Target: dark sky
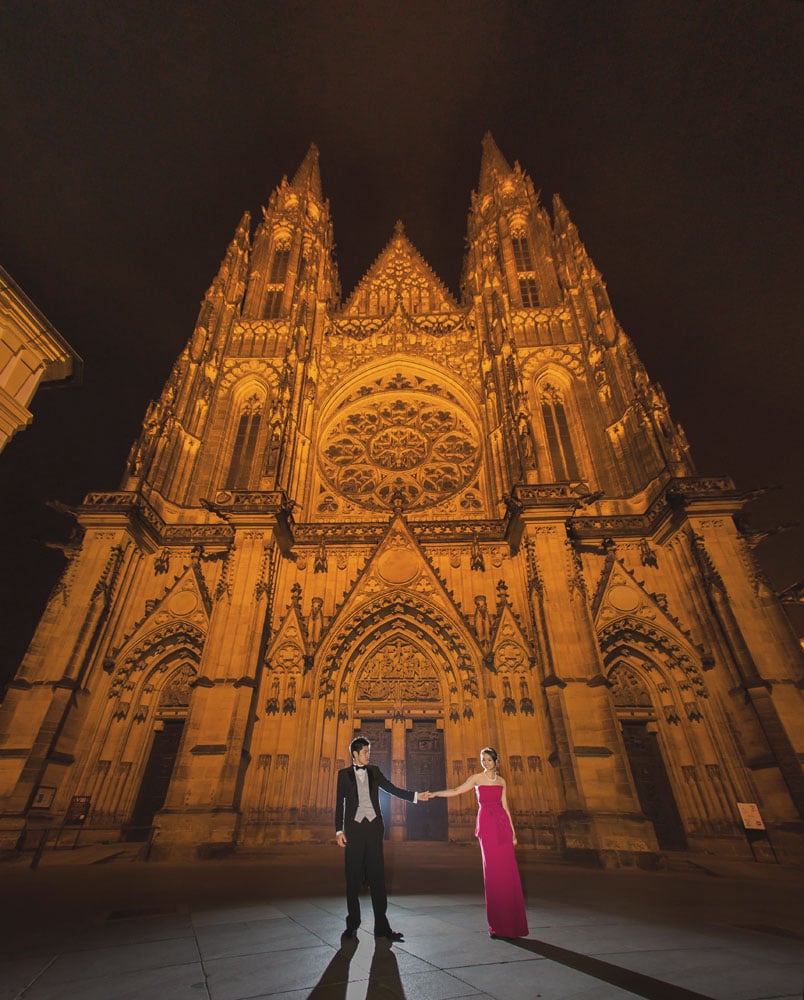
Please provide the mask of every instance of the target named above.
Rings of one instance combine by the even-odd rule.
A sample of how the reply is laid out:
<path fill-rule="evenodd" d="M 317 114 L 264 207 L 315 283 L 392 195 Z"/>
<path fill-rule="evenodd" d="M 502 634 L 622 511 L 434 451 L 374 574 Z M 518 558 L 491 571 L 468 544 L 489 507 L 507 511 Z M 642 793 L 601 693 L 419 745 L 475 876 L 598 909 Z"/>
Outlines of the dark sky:
<path fill-rule="evenodd" d="M 86 363 L 82 388 L 41 391 L 33 401 L 34 423 L 0 455 L 1 677 L 15 671 L 64 559 L 45 543 L 66 539 L 70 520 L 43 506 L 48 497 L 76 504 L 88 490 L 116 488 L 149 399 L 156 396 L 192 329 L 198 306 L 244 209 L 257 213 L 283 175 L 293 173 L 312 140 L 319 146 L 325 195 L 330 199 L 344 293 L 351 289 L 387 242 L 397 217 L 432 267 L 457 294 L 470 192 L 477 184 L 481 137 L 489 128 L 509 161 L 519 160 L 547 201 L 560 192 L 609 288 L 615 312 L 688 433 L 700 472 L 732 475 L 740 487 L 782 486 L 748 508 L 758 528 L 801 518 L 803 337 L 802 180 L 804 5 L 778 2 L 661 3 L 590 0 L 518 3 L 277 3 L 125 2 L 121 0 L 0 2 L 0 261 Z M 804 528 L 764 540 L 757 552 L 778 589 L 804 577 Z"/>

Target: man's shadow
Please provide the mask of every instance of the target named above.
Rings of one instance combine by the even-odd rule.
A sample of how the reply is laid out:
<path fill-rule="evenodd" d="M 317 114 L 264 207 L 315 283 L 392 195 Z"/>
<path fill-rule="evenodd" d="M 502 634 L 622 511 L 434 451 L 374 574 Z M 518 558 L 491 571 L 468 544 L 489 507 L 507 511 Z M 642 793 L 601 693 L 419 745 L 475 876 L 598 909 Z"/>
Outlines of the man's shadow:
<path fill-rule="evenodd" d="M 374 952 L 370 969 L 366 1000 L 387 1000 L 388 996 L 404 998 L 405 994 L 402 985 L 396 958 L 393 952 L 390 942 L 384 939 L 376 939 Z M 349 983 L 349 970 L 351 961 L 355 954 L 360 942 L 356 937 L 343 942 L 310 994 L 307 1000 L 345 1000 Z"/>

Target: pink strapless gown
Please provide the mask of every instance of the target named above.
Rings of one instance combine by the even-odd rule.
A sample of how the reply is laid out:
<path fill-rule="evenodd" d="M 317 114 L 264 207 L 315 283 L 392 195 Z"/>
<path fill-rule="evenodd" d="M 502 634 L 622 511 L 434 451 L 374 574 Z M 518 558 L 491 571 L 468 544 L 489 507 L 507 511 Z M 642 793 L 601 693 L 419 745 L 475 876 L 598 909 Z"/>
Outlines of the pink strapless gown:
<path fill-rule="evenodd" d="M 478 785 L 476 791 L 479 806 L 475 834 L 481 845 L 487 916 L 489 933 L 501 937 L 522 937 L 529 934 L 521 882 L 513 846 L 513 832 L 508 816 L 502 806 L 502 786 Z"/>

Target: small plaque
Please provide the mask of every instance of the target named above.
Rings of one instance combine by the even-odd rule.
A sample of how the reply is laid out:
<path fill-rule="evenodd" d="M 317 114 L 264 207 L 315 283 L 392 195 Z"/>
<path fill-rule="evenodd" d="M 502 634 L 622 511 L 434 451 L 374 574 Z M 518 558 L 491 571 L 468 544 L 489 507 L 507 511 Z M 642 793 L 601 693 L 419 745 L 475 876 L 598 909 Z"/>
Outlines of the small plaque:
<path fill-rule="evenodd" d="M 746 803 L 738 802 L 737 807 L 740 814 L 743 826 L 747 830 L 765 830 L 766 828 L 756 803 Z"/>
<path fill-rule="evenodd" d="M 32 808 L 41 809 L 47 809 L 52 805 L 56 791 L 55 787 L 47 786 L 39 786 L 32 802 Z"/>
<path fill-rule="evenodd" d="M 88 815 L 90 804 L 90 796 L 73 796 L 67 811 L 64 821 L 65 825 L 80 825 L 84 823 Z"/>

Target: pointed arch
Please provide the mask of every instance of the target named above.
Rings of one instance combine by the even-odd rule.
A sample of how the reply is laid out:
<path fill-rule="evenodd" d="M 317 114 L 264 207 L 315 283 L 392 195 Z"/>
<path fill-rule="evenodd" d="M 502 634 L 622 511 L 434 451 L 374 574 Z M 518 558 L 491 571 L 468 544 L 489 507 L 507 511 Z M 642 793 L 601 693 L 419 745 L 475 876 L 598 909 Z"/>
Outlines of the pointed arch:
<path fill-rule="evenodd" d="M 114 667 L 108 697 L 113 700 L 113 717 L 119 719 L 131 718 L 142 723 L 156 706 L 166 683 L 176 674 L 197 676 L 205 639 L 205 634 L 191 623 L 176 620 L 161 626 L 137 639 L 121 652 Z"/>
<path fill-rule="evenodd" d="M 437 669 L 439 656 L 420 634 L 403 620 L 396 629 L 386 633 L 374 632 L 353 654 L 355 679 L 352 688 L 356 715 L 363 707 L 372 708 L 383 705 L 393 711 L 405 704 L 406 708 L 427 707 L 440 709 L 447 700 L 449 693 L 445 674 Z"/>
<path fill-rule="evenodd" d="M 619 709 L 628 711 L 632 714 L 646 712 L 652 714 L 653 707 L 653 699 L 645 681 L 638 671 L 624 661 L 617 661 L 609 672 L 608 677 L 615 706 Z"/>
<path fill-rule="evenodd" d="M 652 623 L 633 616 L 624 616 L 607 625 L 599 634 L 599 643 L 608 675 L 617 666 L 624 664 L 646 682 L 654 697 L 658 714 L 667 722 L 675 724 L 682 718 L 696 722 L 702 720 L 700 701 L 708 699 L 708 692 L 702 673 L 702 669 L 694 650 L 681 644 L 680 640 Z"/>
<path fill-rule="evenodd" d="M 370 601 L 362 606 L 331 636 L 320 654 L 317 671 L 318 696 L 325 701 L 325 713 L 330 716 L 343 709 L 343 696 L 348 694 L 352 675 L 370 652 L 380 647 L 383 641 L 392 636 L 402 636 L 415 647 L 423 651 L 443 671 L 444 683 L 442 687 L 444 700 L 449 703 L 451 717 L 462 712 L 472 714 L 471 702 L 479 696 L 478 673 L 481 653 L 468 634 L 464 635 L 446 614 L 425 600 L 403 592 L 395 592 Z"/>
<path fill-rule="evenodd" d="M 259 477 L 258 456 L 264 451 L 267 420 L 266 414 L 270 409 L 271 389 L 263 380 L 253 375 L 249 375 L 236 384 L 231 392 L 221 450 L 222 462 L 221 489 L 248 489 Z"/>
<path fill-rule="evenodd" d="M 258 314 L 264 319 L 278 319 L 283 313 L 283 309 L 287 276 L 291 256 L 292 240 L 291 231 L 285 226 L 276 226 L 272 232 L 262 304 Z"/>
<path fill-rule="evenodd" d="M 553 381 L 544 378 L 538 388 L 541 416 L 545 432 L 546 440 L 555 479 L 559 481 L 581 479 L 568 424 L 564 391 Z"/>
<path fill-rule="evenodd" d="M 684 767 L 695 755 L 695 737 L 688 727 L 679 725 L 676 695 L 659 663 L 638 646 L 621 645 L 616 652 L 610 649 L 607 677 L 616 715 L 619 721 L 623 748 L 633 786 L 643 813 L 652 824 L 659 846 L 668 850 L 685 850 L 687 845 L 687 833 L 695 807 L 684 784 L 679 779 Z"/>
<path fill-rule="evenodd" d="M 542 460 L 546 474 L 552 481 L 559 482 L 585 480 L 585 464 L 580 459 L 585 453 L 585 439 L 579 414 L 573 376 L 565 369 L 551 364 L 534 375 L 532 386 L 533 409 L 543 442 Z"/>
<path fill-rule="evenodd" d="M 513 261 L 521 308 L 538 308 L 541 304 L 536 273 L 536 267 L 534 250 L 526 214 L 519 212 L 510 216 L 508 228 Z"/>

